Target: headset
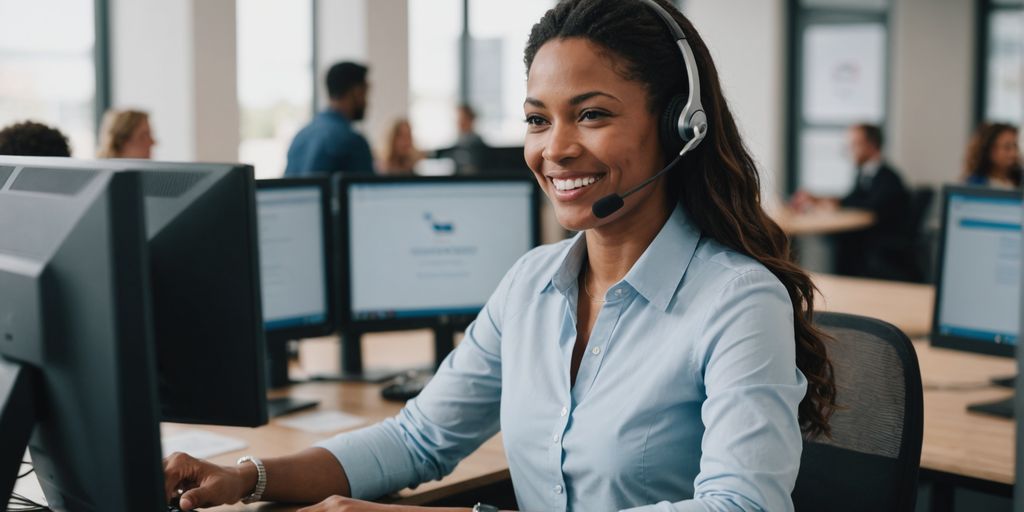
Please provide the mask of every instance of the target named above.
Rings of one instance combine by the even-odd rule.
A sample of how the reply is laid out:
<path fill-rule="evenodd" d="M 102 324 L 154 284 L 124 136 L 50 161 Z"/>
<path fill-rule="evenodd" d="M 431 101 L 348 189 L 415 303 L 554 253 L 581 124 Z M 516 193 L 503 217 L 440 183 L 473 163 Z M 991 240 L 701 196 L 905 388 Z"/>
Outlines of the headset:
<path fill-rule="evenodd" d="M 682 157 L 696 147 L 704 138 L 708 130 L 707 118 L 702 106 L 700 95 L 700 80 L 694 55 L 685 35 L 670 13 L 653 0 L 638 0 L 642 3 L 650 7 L 667 26 L 682 55 L 689 89 L 688 94 L 676 94 L 669 101 L 659 120 L 659 137 L 664 147 L 673 149 L 680 148 L 677 156 L 663 169 L 637 186 L 622 194 L 613 193 L 602 198 L 593 204 L 592 211 L 597 218 L 604 218 L 619 210 L 624 204 L 625 198 L 648 185 L 668 171 L 675 167 Z"/>

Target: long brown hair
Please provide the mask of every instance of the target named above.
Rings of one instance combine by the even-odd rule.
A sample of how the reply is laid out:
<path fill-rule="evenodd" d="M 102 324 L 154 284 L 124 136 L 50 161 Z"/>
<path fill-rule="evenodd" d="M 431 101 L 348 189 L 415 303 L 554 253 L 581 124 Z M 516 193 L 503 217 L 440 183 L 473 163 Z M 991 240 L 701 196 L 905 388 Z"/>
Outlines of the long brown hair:
<path fill-rule="evenodd" d="M 986 123 L 979 124 L 973 134 L 968 145 L 964 168 L 964 177 L 979 179 L 983 181 L 988 179 L 993 169 L 993 163 L 991 157 L 992 150 L 999 136 L 1006 132 L 1018 133 L 1017 127 L 1004 123 Z M 1021 186 L 1022 171 L 1019 165 L 1009 171 L 1008 179 L 1016 186 Z"/>
<path fill-rule="evenodd" d="M 786 288 L 792 303 L 796 346 L 796 364 L 808 380 L 808 391 L 798 407 L 800 425 L 808 436 L 830 434 L 829 419 L 836 407 L 836 391 L 832 366 L 827 354 L 824 335 L 813 323 L 814 286 L 807 273 L 792 261 L 788 239 L 780 227 L 765 214 L 761 206 L 759 177 L 755 163 L 744 146 L 721 89 L 717 72 L 706 46 L 690 22 L 665 0 L 656 0 L 677 22 L 685 34 L 694 53 L 700 77 L 701 95 L 710 130 L 703 142 L 679 163 L 684 169 L 669 174 L 669 188 L 676 193 L 690 217 L 704 234 L 733 249 L 756 259 L 775 275 Z M 578 37 L 594 42 L 626 62 L 619 71 L 624 78 L 644 83 L 648 90 L 650 111 L 660 117 L 673 95 L 688 92 L 682 58 L 665 25 L 650 8 L 635 0 L 564 0 L 551 10 L 534 26 L 526 47 L 524 60 L 528 71 L 538 50 L 549 40 Z M 673 148 L 664 148 L 667 158 Z"/>

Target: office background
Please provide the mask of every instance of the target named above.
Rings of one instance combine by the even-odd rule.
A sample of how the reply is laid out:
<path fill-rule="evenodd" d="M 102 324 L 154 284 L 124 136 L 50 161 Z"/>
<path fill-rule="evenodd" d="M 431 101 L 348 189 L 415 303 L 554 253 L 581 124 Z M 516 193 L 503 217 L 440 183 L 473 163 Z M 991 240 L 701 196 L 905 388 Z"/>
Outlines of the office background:
<path fill-rule="evenodd" d="M 148 109 L 158 144 L 153 157 L 162 160 L 241 161 L 254 163 L 260 178 L 280 175 L 287 145 L 294 133 L 325 103 L 321 72 L 331 63 L 348 58 L 370 64 L 371 104 L 363 128 L 375 148 L 381 146 L 387 129 L 396 117 L 410 117 L 418 146 L 430 149 L 450 144 L 455 138 L 455 105 L 466 100 L 479 108 L 478 130 L 491 145 L 512 146 L 522 144 L 521 102 L 525 89 L 521 52 L 530 27 L 555 0 L 508 2 L 493 0 L 201 0 L 0 0 L 0 14 L 9 28 L 0 37 L 0 125 L 31 117 L 68 131 L 76 158 L 93 156 L 99 116 L 107 106 Z M 1021 59 L 1024 36 L 1024 3 L 1019 0 L 683 0 L 678 2 L 708 42 L 747 144 L 762 167 L 768 201 L 802 186 L 825 193 L 846 190 L 854 175 L 841 152 L 842 128 L 855 121 L 881 122 L 887 129 L 887 154 L 911 184 L 937 184 L 958 178 L 969 132 L 982 118 L 1021 122 Z M 862 66 L 847 77 L 858 95 L 855 109 L 830 109 L 820 74 L 830 59 L 846 59 Z"/>

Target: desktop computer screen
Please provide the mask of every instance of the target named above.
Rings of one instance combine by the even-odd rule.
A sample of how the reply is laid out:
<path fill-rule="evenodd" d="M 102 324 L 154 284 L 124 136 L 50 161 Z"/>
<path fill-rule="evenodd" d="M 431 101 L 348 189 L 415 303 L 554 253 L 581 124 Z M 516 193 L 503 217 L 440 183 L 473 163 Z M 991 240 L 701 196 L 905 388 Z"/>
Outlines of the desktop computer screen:
<path fill-rule="evenodd" d="M 140 175 L 129 172 L 109 172 L 94 162 L 75 163 L 69 159 L 0 157 L 0 292 L 0 507 L 6 510 L 28 444 L 35 475 L 52 510 L 162 510 L 166 507 L 163 486 L 155 357 L 153 346 L 149 281 Z"/>
<path fill-rule="evenodd" d="M 528 176 L 514 177 L 372 178 L 343 178 L 340 183 L 340 214 L 342 254 L 342 324 L 346 326 L 395 326 L 443 317 L 470 318 L 478 313 L 501 279 L 516 260 L 538 243 L 537 192 L 535 182 Z"/>
<path fill-rule="evenodd" d="M 1019 339 L 1021 292 L 1021 226 L 1023 214 L 1021 192 L 967 187 L 947 187 L 944 191 L 944 208 L 932 339 L 933 345 L 1011 357 Z"/>
<path fill-rule="evenodd" d="M 244 426 L 257 426 L 267 423 L 265 348 L 261 302 L 254 176 L 252 166 L 236 164 L 155 162 L 146 160 L 113 159 L 90 163 L 112 170 L 135 170 L 141 172 L 152 295 L 153 317 L 162 417 L 166 421 Z"/>
<path fill-rule="evenodd" d="M 270 388 L 279 388 L 290 384 L 288 373 L 288 341 L 302 338 L 327 335 L 333 331 L 334 325 L 336 284 L 333 269 L 335 264 L 330 180 L 326 177 L 257 180 L 257 206 L 263 313 L 268 353 L 267 362 Z M 296 402 L 276 397 L 268 402 L 272 417 L 316 402 Z"/>

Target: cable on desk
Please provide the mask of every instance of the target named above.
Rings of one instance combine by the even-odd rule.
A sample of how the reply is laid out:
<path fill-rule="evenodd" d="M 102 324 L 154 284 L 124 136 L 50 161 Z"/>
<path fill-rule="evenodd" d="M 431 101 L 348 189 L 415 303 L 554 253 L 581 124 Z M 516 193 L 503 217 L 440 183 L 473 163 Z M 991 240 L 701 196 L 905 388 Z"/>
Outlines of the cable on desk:
<path fill-rule="evenodd" d="M 18 493 L 12 492 L 10 500 L 6 509 L 9 512 L 35 512 L 50 511 L 53 510 L 42 504 L 36 502 Z M 20 465 L 29 467 L 29 469 L 23 473 L 18 474 L 17 479 L 26 477 L 34 472 L 34 467 L 30 461 L 22 461 Z"/>

